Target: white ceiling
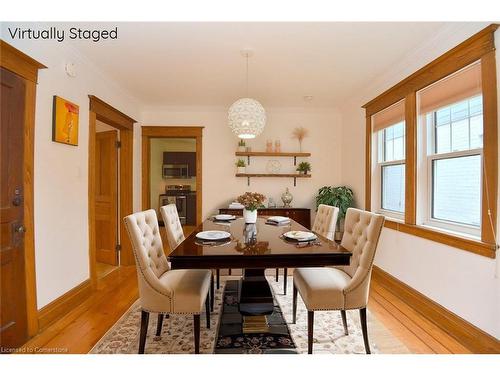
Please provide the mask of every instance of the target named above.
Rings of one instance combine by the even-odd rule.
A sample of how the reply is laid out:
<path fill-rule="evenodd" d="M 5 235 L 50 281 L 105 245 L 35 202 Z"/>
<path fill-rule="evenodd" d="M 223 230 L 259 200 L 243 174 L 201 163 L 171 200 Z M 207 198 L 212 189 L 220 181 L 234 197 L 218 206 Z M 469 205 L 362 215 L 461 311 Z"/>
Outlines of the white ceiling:
<path fill-rule="evenodd" d="M 244 48 L 252 48 L 255 52 L 249 63 L 249 96 L 258 100 L 265 106 L 279 107 L 298 106 L 331 107 L 361 89 L 431 37 L 443 27 L 445 23 L 336 23 L 118 23 L 119 40 L 96 43 L 88 42 L 73 42 L 75 47 L 104 72 L 147 106 L 228 106 L 237 99 L 245 95 L 245 60 L 239 52 Z M 314 97 L 310 103 L 303 99 L 306 94 Z"/>

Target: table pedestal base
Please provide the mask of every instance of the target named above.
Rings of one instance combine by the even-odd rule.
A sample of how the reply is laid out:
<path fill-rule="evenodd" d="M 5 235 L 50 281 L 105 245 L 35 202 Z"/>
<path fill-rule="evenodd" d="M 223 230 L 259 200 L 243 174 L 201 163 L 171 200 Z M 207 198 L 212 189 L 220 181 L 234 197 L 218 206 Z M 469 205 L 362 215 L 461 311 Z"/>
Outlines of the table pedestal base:
<path fill-rule="evenodd" d="M 268 283 L 264 275 L 265 269 L 243 269 L 243 277 L 240 282 L 239 299 L 239 311 L 244 317 L 249 316 L 263 316 L 272 314 L 274 307 L 274 300 L 270 285 Z"/>

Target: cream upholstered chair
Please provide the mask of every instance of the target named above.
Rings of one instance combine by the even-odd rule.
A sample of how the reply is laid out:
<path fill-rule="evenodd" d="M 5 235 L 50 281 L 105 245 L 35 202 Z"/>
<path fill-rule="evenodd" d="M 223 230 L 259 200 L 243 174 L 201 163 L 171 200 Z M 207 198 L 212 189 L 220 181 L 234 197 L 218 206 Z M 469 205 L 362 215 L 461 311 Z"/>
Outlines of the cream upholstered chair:
<path fill-rule="evenodd" d="M 166 229 L 167 237 L 171 251 L 175 250 L 175 249 L 185 238 L 183 230 L 178 214 L 177 208 L 175 204 L 171 204 L 160 207 L 160 212 Z M 217 270 L 217 289 L 219 289 L 220 283 L 220 272 L 221 271 Z M 211 304 L 213 309 L 213 299 L 214 297 L 212 292 L 212 302 Z"/>
<path fill-rule="evenodd" d="M 345 249 L 349 250 L 352 254 L 349 266 L 316 268 L 297 268 L 294 272 L 293 307 L 293 323 L 296 323 L 297 297 L 299 292 L 308 311 L 308 353 L 312 354 L 313 336 L 314 310 L 340 310 L 346 335 L 348 335 L 346 314 L 346 310 L 359 309 L 361 325 L 366 353 L 370 353 L 367 329 L 366 314 L 373 261 L 384 220 L 384 216 L 352 208 L 349 208 L 346 213 L 344 233 L 341 244 Z"/>
<path fill-rule="evenodd" d="M 318 207 L 313 226 L 312 231 L 320 235 L 333 241 L 334 239 L 337 220 L 339 211 L 338 207 L 321 204 Z M 284 278 L 283 283 L 284 289 L 284 293 L 286 296 L 287 282 L 287 268 L 284 268 Z M 278 281 L 279 269 L 276 269 L 276 274 L 275 278 L 276 282 Z"/>
<path fill-rule="evenodd" d="M 155 209 L 145 211 L 132 214 L 124 218 L 125 225 L 131 241 L 136 262 L 141 306 L 141 328 L 139 346 L 139 354 L 144 353 L 145 344 L 150 313 L 158 313 L 157 335 L 161 334 L 161 328 L 163 320 L 163 314 L 194 314 L 194 330 L 195 352 L 199 354 L 200 316 L 205 303 L 207 323 L 207 328 L 210 328 L 210 309 L 208 297 L 211 277 L 211 272 L 207 270 L 171 270 L 164 252 Z"/>

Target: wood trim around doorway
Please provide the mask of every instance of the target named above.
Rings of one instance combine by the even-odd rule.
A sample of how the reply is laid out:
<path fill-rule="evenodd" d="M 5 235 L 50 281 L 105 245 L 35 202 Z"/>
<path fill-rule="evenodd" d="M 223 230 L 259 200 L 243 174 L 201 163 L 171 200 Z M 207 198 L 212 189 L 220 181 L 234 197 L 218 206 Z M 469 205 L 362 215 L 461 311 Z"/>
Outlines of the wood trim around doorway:
<path fill-rule="evenodd" d="M 95 214 L 95 152 L 96 142 L 95 137 L 97 120 L 101 121 L 119 130 L 121 146 L 120 153 L 120 192 L 119 197 L 120 203 L 119 232 L 120 230 L 121 253 L 120 255 L 121 265 L 134 265 L 134 261 L 131 244 L 126 231 L 122 218 L 133 213 L 133 126 L 136 121 L 116 109 L 95 96 L 89 95 L 90 104 L 89 111 L 89 168 L 88 175 L 89 183 L 88 188 L 89 232 L 89 248 L 90 278 L 92 287 L 97 289 L 96 255 Z"/>
<path fill-rule="evenodd" d="M 34 218 L 34 158 L 36 89 L 38 78 L 38 71 L 47 67 L 0 39 L 0 66 L 8 70 L 21 77 L 25 80 L 25 102 L 24 125 L 24 150 L 23 154 L 24 160 L 23 185 L 24 193 L 24 225 L 27 229 L 24 238 L 24 257 L 26 285 L 27 326 L 28 336 L 31 337 L 37 334 L 39 329 L 38 316 L 35 265 Z"/>
<path fill-rule="evenodd" d="M 196 225 L 201 224 L 202 220 L 202 135 L 204 127 L 196 126 L 142 126 L 142 203 L 142 210 L 150 209 L 150 162 L 149 158 L 150 150 L 150 144 L 149 140 L 152 138 L 196 138 Z"/>

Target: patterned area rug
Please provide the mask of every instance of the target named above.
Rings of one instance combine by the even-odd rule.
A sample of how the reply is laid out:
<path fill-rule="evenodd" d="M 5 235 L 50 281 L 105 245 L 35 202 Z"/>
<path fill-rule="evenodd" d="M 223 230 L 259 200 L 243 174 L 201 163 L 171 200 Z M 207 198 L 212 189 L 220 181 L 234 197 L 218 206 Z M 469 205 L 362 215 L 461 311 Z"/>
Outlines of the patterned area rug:
<path fill-rule="evenodd" d="M 275 298 L 274 309 L 272 314 L 267 317 L 268 332 L 264 333 L 243 333 L 243 316 L 239 313 L 238 304 L 238 280 L 227 280 L 223 300 L 222 312 L 215 351 L 216 354 L 297 354 L 296 348 L 280 308 Z"/>
<path fill-rule="evenodd" d="M 358 311 L 347 311 L 349 335 L 344 336 L 340 312 L 336 311 L 315 312 L 314 341 L 313 353 L 318 354 L 340 354 L 365 353 L 359 319 Z M 193 324 L 192 316 L 186 315 L 170 315 L 170 318 L 164 320 L 162 334 L 160 338 L 155 337 L 156 327 L 156 316 L 151 313 L 145 352 L 159 354 L 186 354 L 194 352 Z M 138 349 L 140 318 L 140 305 L 138 300 L 130 308 L 101 339 L 90 352 L 96 354 L 136 354 Z M 368 311 L 368 329 L 372 353 L 409 353 L 408 349 L 395 337 Z M 203 313 L 201 321 L 200 353 L 209 354 L 220 351 L 215 349 L 216 336 L 219 331 L 219 322 L 223 303 L 223 292 L 227 278 L 222 277 L 221 289 L 216 291 L 214 311 L 211 315 L 211 329 L 207 331 Z M 298 351 L 300 353 L 307 353 L 307 312 L 299 296 L 297 315 L 297 324 L 288 324 L 288 329 L 296 349 L 277 348 L 273 351 L 260 350 L 262 353 Z M 287 295 L 282 294 L 282 277 L 277 284 L 271 276 L 267 278 L 273 290 L 276 300 L 284 318 L 287 322 L 291 322 L 292 314 L 292 278 L 289 277 Z M 237 352 L 252 353 L 252 348 L 245 350 L 238 349 Z M 256 342 L 258 348 L 261 342 Z"/>

